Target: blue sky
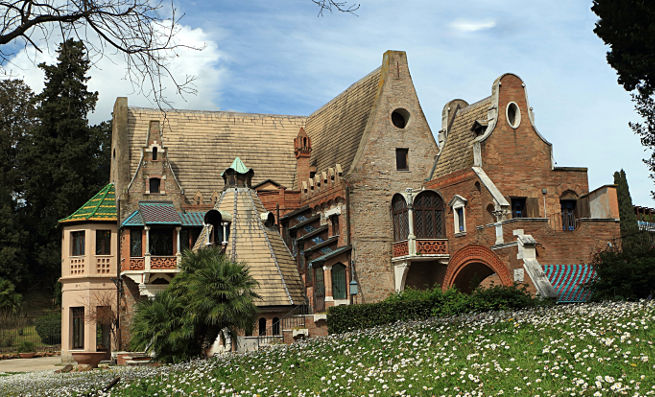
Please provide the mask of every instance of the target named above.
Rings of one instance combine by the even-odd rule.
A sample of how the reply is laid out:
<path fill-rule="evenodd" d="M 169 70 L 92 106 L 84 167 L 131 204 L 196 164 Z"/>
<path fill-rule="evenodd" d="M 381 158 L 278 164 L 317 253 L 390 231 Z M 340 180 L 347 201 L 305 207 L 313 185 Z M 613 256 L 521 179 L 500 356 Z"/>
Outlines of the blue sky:
<path fill-rule="evenodd" d="M 171 96 L 178 108 L 235 110 L 245 112 L 308 115 L 380 64 L 383 52 L 389 49 L 406 51 L 414 83 L 425 114 L 435 135 L 439 129 L 442 106 L 451 99 L 462 98 L 471 103 L 489 95 L 493 80 L 504 72 L 515 72 L 525 81 L 538 130 L 553 144 L 555 161 L 561 166 L 585 166 L 589 168 L 590 189 L 612 182 L 613 171 L 626 169 L 634 204 L 655 207 L 649 192 L 655 188 L 641 159 L 647 157 L 638 139 L 626 125 L 636 118 L 628 94 L 616 83 L 616 73 L 605 63 L 606 48 L 593 32 L 596 17 L 590 10 L 591 2 L 511 1 L 362 0 L 357 16 L 335 13 L 317 17 L 317 7 L 309 0 L 185 1 L 176 4 L 184 14 L 181 38 L 207 46 L 202 52 L 186 51 L 174 60 L 178 72 L 197 75 L 198 95 L 184 100 Z M 111 106 L 116 96 L 129 96 L 129 104 L 148 106 L 148 100 L 135 95 L 121 75 L 121 59 L 98 62 L 99 69 L 92 71 L 91 88 L 100 91 L 100 101 L 91 121 L 110 119 Z M 23 65 L 17 75 L 25 78 L 38 91 L 43 77 L 26 63 L 27 56 L 19 54 L 14 64 Z"/>

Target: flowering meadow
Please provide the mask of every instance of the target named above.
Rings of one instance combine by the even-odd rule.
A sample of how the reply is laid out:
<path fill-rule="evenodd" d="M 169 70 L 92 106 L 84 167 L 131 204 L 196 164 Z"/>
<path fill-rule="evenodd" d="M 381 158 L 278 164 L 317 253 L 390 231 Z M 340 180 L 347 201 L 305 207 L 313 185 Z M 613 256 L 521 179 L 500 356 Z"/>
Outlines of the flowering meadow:
<path fill-rule="evenodd" d="M 30 396 L 107 395 L 99 390 L 116 376 L 121 376 L 121 381 L 110 391 L 113 396 L 316 396 L 383 396 L 404 395 L 419 396 L 464 395 L 556 396 L 655 395 L 655 300 L 631 303 L 607 303 L 560 306 L 513 312 L 495 312 L 442 319 L 400 323 L 289 345 L 274 346 L 257 352 L 224 356 L 219 358 L 158 367 L 122 368 L 67 374 L 40 373 L 28 375 L 0 376 L 0 394 Z"/>

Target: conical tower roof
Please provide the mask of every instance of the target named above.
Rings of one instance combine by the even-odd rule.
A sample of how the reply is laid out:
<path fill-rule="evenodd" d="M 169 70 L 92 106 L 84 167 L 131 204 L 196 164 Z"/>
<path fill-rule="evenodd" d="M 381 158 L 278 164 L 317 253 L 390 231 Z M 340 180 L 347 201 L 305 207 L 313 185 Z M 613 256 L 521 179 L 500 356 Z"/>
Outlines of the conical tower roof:
<path fill-rule="evenodd" d="M 117 216 L 115 196 L 115 191 L 113 183 L 109 183 L 104 187 L 95 195 L 77 210 L 72 214 L 67 217 L 60 219 L 58 223 L 79 222 L 98 221 L 117 222 Z"/>
<path fill-rule="evenodd" d="M 250 274 L 258 281 L 259 285 L 256 291 L 262 299 L 257 302 L 257 306 L 272 306 L 301 305 L 306 303 L 303 282 L 298 271 L 296 263 L 275 225 L 268 222 L 271 216 L 265 208 L 254 190 L 248 187 L 229 187 L 223 191 L 214 208 L 224 215 L 223 219 L 231 219 L 228 238 L 225 253 L 233 261 L 243 263 L 248 266 Z M 198 249 L 206 246 L 208 241 L 211 226 L 205 226 L 200 234 L 194 249 Z M 253 171 L 248 168 L 237 158 L 231 167 L 238 173 L 244 174 Z"/>

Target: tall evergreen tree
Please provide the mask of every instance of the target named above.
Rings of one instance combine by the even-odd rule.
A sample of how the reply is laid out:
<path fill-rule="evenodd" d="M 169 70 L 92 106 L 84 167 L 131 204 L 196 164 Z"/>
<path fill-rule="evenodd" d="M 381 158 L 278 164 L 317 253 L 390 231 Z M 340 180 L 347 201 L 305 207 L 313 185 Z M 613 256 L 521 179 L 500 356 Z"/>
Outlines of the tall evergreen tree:
<path fill-rule="evenodd" d="M 626 175 L 623 169 L 619 172 L 614 172 L 614 184 L 617 185 L 617 196 L 619 208 L 621 238 L 624 249 L 634 248 L 634 245 L 638 239 L 639 228 L 638 230 L 637 220 L 629 189 Z"/>
<path fill-rule="evenodd" d="M 23 241 L 25 237 L 18 211 L 20 195 L 19 180 L 19 170 L 17 166 L 17 150 L 18 142 L 34 127 L 34 100 L 32 92 L 28 86 L 20 80 L 0 80 L 0 279 L 4 278 L 18 285 L 24 280 L 27 270 L 24 265 Z"/>
<path fill-rule="evenodd" d="M 60 255 L 60 232 L 57 228 L 57 220 L 69 214 L 82 204 L 106 182 L 108 173 L 100 170 L 107 161 L 102 154 L 102 143 L 107 140 L 102 135 L 106 128 L 92 128 L 88 126 L 87 114 L 94 109 L 98 94 L 87 90 L 87 75 L 90 65 L 81 42 L 70 39 L 59 45 L 57 63 L 53 65 L 39 64 L 44 71 L 46 80 L 43 92 L 37 96 L 38 104 L 36 112 L 39 124 L 20 143 L 18 159 L 23 178 L 22 189 L 25 202 L 25 227 L 29 232 L 29 257 L 30 273 L 48 286 L 52 286 L 59 273 Z"/>

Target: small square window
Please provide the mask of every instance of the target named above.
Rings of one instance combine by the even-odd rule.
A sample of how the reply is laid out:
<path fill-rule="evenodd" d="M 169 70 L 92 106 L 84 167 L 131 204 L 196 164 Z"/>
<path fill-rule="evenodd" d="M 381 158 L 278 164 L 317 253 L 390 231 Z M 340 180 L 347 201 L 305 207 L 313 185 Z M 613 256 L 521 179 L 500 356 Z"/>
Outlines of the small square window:
<path fill-rule="evenodd" d="M 151 178 L 149 181 L 149 193 L 153 194 L 154 193 L 160 193 L 160 179 L 158 178 Z"/>
<path fill-rule="evenodd" d="M 402 170 L 404 171 L 409 170 L 408 163 L 408 149 L 406 148 L 397 148 L 396 151 L 396 166 L 397 170 Z"/>
<path fill-rule="evenodd" d="M 511 197 L 512 218 L 520 218 L 525 217 L 527 216 L 526 207 L 526 198 L 524 197 L 513 197 L 512 199 Z"/>

